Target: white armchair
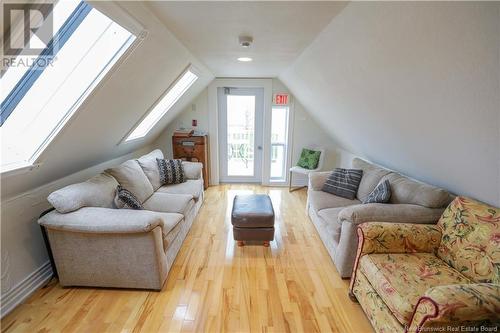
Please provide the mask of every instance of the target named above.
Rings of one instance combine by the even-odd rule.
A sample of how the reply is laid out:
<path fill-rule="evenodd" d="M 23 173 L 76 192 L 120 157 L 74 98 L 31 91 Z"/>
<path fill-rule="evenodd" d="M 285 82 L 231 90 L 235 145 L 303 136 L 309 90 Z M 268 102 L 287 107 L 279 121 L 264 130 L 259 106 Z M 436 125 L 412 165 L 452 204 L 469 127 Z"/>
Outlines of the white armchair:
<path fill-rule="evenodd" d="M 299 166 L 294 166 L 289 169 L 289 192 L 291 192 L 308 186 L 302 186 L 293 188 L 292 186 L 292 182 L 293 174 L 295 173 L 304 175 L 308 176 L 310 174 L 309 173 L 321 171 L 323 167 L 325 155 L 325 150 L 324 148 L 316 147 L 304 147 L 304 148 L 317 151 L 320 151 L 320 155 L 317 167 L 314 169 L 306 169 Z"/>

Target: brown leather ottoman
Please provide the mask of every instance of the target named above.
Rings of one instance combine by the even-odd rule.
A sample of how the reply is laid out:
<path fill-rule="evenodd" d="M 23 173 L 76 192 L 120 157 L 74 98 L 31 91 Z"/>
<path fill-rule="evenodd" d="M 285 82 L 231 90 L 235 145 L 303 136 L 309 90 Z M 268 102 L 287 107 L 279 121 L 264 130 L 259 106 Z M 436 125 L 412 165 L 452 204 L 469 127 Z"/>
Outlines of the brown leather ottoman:
<path fill-rule="evenodd" d="M 245 241 L 263 241 L 264 246 L 269 246 L 269 242 L 274 239 L 274 212 L 271 200 L 268 195 L 254 194 L 252 195 L 236 195 L 233 202 L 231 221 L 233 226 L 233 234 L 234 240 L 238 241 L 238 246 L 243 246 Z"/>

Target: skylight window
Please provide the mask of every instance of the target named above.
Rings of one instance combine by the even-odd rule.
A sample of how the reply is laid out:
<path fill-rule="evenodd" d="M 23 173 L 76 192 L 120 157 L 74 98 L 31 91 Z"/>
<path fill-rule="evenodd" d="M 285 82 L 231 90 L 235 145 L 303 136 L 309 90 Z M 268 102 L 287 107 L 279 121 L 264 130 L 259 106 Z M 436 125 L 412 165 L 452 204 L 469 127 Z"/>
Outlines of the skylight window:
<path fill-rule="evenodd" d="M 139 124 L 128 136 L 125 140 L 126 142 L 144 137 L 171 108 L 179 99 L 191 86 L 198 78 L 198 77 L 190 68 L 181 75 L 181 76 L 174 84 L 154 107 L 142 120 Z"/>
<path fill-rule="evenodd" d="M 58 1 L 52 11 L 54 36 L 46 48 L 40 53 L 31 66 L 11 65 L 1 78 L 0 95 L 0 134 L 2 138 L 1 172 L 30 165 L 36 162 L 40 155 L 114 65 L 129 48 L 136 38 L 133 34 L 116 23 L 83 1 Z M 47 54 L 52 54 L 52 63 L 43 67 L 38 64 L 47 62 Z M 14 63 L 27 56 L 22 52 L 14 59 Z M 46 62 L 35 61 L 40 59 Z"/>

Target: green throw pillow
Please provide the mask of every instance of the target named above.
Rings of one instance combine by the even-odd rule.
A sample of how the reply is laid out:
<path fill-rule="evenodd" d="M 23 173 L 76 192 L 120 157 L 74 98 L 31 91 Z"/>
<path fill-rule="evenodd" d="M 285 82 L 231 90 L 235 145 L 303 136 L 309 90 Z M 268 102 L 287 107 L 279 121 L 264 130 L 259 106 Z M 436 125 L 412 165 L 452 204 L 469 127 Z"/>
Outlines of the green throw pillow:
<path fill-rule="evenodd" d="M 307 169 L 311 170 L 317 168 L 321 152 L 308 149 L 303 149 L 299 160 L 297 164 L 297 166 Z"/>

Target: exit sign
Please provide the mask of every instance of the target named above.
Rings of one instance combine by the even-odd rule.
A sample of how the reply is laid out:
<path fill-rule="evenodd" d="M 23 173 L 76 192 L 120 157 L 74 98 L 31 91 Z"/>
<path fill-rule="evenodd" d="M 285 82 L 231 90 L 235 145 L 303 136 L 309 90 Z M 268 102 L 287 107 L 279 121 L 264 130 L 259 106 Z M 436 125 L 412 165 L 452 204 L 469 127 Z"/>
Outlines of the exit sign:
<path fill-rule="evenodd" d="M 276 105 L 288 105 L 289 103 L 289 94 L 283 93 L 276 93 L 278 94 L 274 94 L 273 103 Z"/>

